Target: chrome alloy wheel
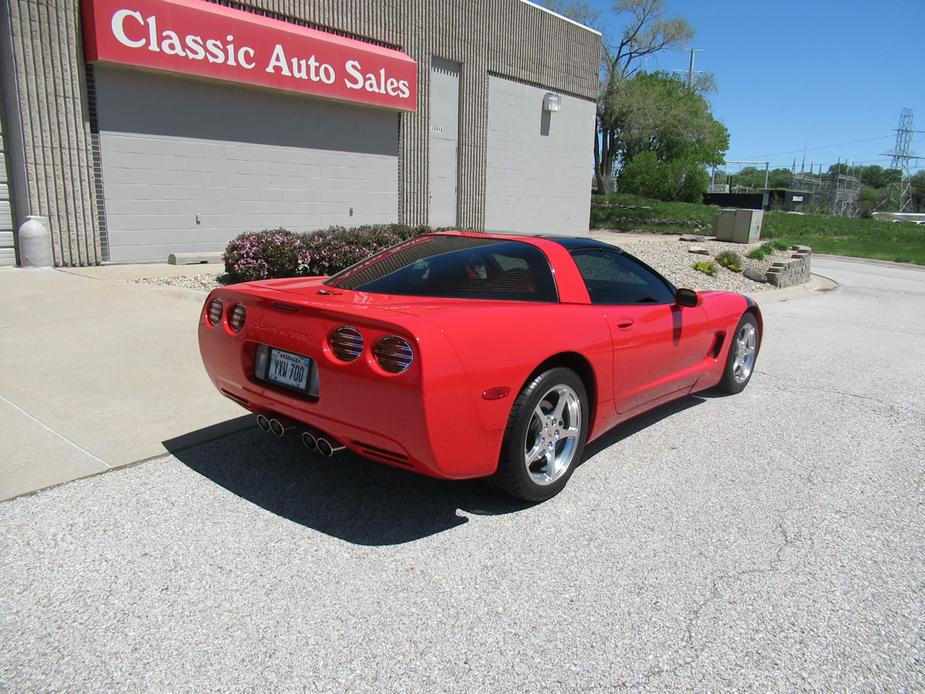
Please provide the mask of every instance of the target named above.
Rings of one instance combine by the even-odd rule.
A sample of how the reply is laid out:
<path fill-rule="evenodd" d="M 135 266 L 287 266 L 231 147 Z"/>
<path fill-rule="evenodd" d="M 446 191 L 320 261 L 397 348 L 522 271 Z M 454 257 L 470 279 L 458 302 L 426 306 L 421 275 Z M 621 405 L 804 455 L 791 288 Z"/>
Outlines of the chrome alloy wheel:
<path fill-rule="evenodd" d="M 526 431 L 524 445 L 524 463 L 528 473 L 537 485 L 549 485 L 561 477 L 570 467 L 578 447 L 578 439 L 581 429 L 581 405 L 578 395 L 570 386 L 561 384 L 549 389 L 534 410 Z"/>
<path fill-rule="evenodd" d="M 750 376 L 753 368 L 757 346 L 757 333 L 754 325 L 746 322 L 740 327 L 733 346 L 734 354 L 732 371 L 736 383 L 744 383 Z"/>

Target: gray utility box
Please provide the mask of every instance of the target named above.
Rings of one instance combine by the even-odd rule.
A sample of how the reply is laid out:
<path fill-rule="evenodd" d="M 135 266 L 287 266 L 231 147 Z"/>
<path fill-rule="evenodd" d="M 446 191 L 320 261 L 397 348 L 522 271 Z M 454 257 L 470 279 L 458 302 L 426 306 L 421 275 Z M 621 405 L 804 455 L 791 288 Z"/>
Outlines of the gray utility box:
<path fill-rule="evenodd" d="M 751 243 L 757 241 L 760 237 L 763 214 L 763 210 L 739 209 L 721 209 L 714 222 L 714 232 L 717 240 L 738 243 Z"/>

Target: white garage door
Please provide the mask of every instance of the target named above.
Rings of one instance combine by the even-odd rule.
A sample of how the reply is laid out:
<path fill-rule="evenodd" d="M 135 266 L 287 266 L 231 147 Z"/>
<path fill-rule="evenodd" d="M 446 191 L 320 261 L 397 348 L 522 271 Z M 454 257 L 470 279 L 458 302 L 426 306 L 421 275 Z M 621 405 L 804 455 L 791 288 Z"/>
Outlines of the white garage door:
<path fill-rule="evenodd" d="M 3 130 L 2 119 L 0 117 L 0 266 L 15 265 L 15 253 L 13 235 L 13 222 L 11 208 L 9 182 L 6 157 L 6 137 Z"/>
<path fill-rule="evenodd" d="M 165 261 L 170 253 L 221 251 L 229 240 L 242 231 L 282 227 L 298 232 L 330 226 L 396 222 L 398 218 L 398 114 L 393 111 L 360 107 L 296 95 L 110 67 L 96 67 L 95 76 L 106 226 L 111 261 Z"/>

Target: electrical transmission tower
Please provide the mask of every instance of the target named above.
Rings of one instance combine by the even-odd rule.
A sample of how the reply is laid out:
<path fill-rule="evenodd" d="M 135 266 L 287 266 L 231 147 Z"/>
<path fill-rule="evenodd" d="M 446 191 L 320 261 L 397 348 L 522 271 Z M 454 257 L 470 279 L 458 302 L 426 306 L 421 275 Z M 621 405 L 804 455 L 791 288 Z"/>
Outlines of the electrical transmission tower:
<path fill-rule="evenodd" d="M 909 108 L 902 108 L 894 149 L 882 154 L 892 157 L 890 168 L 901 171 L 901 177 L 898 183 L 898 200 L 899 212 L 904 212 L 911 202 L 911 176 L 912 160 L 918 159 L 910 149 L 913 133 L 920 132 L 913 129 L 913 111 Z"/>

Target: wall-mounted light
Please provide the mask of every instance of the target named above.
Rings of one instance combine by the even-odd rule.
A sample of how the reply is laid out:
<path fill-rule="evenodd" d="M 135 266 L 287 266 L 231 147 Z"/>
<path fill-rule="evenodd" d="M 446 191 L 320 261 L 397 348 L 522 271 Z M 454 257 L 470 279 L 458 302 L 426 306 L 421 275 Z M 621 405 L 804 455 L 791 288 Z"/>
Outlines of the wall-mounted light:
<path fill-rule="evenodd" d="M 553 93 L 545 93 L 543 101 L 543 110 L 549 112 L 558 112 L 560 109 L 560 95 Z"/>

